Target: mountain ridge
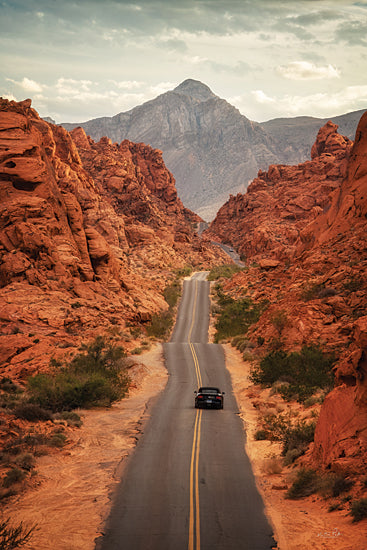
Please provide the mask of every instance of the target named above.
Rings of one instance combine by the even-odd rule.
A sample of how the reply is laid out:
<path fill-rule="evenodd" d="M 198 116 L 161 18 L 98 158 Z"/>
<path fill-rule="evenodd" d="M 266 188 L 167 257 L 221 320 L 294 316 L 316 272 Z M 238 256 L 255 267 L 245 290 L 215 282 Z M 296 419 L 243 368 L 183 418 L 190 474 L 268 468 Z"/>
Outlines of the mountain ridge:
<path fill-rule="evenodd" d="M 284 121 L 295 120 L 282 118 L 260 123 L 250 120 L 226 100 L 214 94 L 208 86 L 196 80 L 187 79 L 173 89 L 128 111 L 119 113 L 111 117 L 102 117 L 79 123 L 66 123 L 62 124 L 68 131 L 80 126 L 96 141 L 105 136 L 116 142 L 128 139 L 134 142 L 144 142 L 162 151 L 165 163 L 175 177 L 178 193 L 185 206 L 196 212 L 206 220 L 211 220 L 230 195 L 245 191 L 248 185 L 260 170 L 266 170 L 270 164 L 297 164 L 306 160 L 319 129 L 328 119 L 319 119 L 311 117 L 296 117 L 296 123 Z M 341 119 L 341 133 L 352 139 L 360 116 L 357 112 L 331 118 L 332 122 Z"/>

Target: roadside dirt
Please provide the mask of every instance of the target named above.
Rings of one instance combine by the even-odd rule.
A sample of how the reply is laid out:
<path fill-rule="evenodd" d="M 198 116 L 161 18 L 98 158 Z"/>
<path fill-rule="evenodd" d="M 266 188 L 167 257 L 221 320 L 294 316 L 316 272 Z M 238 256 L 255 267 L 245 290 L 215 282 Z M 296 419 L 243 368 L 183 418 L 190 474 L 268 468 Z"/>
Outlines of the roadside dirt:
<path fill-rule="evenodd" d="M 264 500 L 267 515 L 273 527 L 279 550 L 367 550 L 367 519 L 354 525 L 347 509 L 328 512 L 329 502 L 315 495 L 301 500 L 289 500 L 284 498 L 286 490 L 291 484 L 294 473 L 291 468 L 282 468 L 281 473 L 270 473 L 280 465 L 281 448 L 278 442 L 256 441 L 254 435 L 259 426 L 259 418 L 261 407 L 271 406 L 275 410 L 280 410 L 286 407 L 283 400 L 276 396 L 269 396 L 269 390 L 259 391 L 249 382 L 250 363 L 243 361 L 241 353 L 230 345 L 225 343 L 224 347 L 227 367 L 231 376 L 234 390 L 246 434 L 246 450 L 251 461 L 258 488 Z"/>

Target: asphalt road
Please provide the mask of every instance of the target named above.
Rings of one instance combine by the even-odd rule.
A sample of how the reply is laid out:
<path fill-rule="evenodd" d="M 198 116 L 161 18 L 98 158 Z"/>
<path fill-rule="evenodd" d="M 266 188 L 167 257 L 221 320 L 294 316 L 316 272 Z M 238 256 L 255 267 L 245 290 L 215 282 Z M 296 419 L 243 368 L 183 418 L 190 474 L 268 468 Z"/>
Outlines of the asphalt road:
<path fill-rule="evenodd" d="M 222 346 L 208 343 L 209 301 L 209 284 L 205 279 L 205 274 L 198 274 L 186 281 L 174 331 L 170 342 L 164 345 L 166 364 L 170 375 L 166 388 L 152 408 L 149 420 L 125 471 L 117 492 L 104 537 L 96 545 L 99 550 L 269 550 L 274 547 L 271 529 L 263 513 L 263 504 L 256 488 L 249 461 L 244 451 L 244 435 L 228 373 L 225 368 Z M 225 393 L 224 410 L 198 410 L 194 408 L 194 392 L 201 384 L 219 386 Z"/>

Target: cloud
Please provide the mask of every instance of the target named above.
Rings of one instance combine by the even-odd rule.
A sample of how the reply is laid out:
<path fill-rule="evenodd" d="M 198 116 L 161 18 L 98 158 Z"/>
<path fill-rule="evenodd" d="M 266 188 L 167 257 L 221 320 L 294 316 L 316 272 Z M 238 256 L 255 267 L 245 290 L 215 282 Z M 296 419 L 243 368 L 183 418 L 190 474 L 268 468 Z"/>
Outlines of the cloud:
<path fill-rule="evenodd" d="M 362 85 L 358 86 L 350 86 L 333 93 L 319 93 L 302 96 L 296 95 L 286 95 L 282 97 L 271 97 L 261 90 L 251 92 L 252 97 L 260 106 L 271 106 L 272 111 L 275 109 L 284 116 L 298 116 L 313 113 L 313 115 L 323 118 L 360 109 L 367 108 L 367 85 Z M 238 102 L 243 101 L 243 97 L 239 97 Z"/>
<path fill-rule="evenodd" d="M 142 81 L 121 81 L 109 80 L 110 84 L 111 83 L 119 89 L 125 89 L 130 90 L 140 88 L 146 83 Z"/>
<path fill-rule="evenodd" d="M 283 77 L 292 80 L 317 80 L 327 78 L 339 78 L 340 74 L 339 70 L 330 64 L 326 66 L 316 66 L 315 64 L 305 61 L 299 61 L 295 62 L 292 62 L 287 65 L 279 66 L 276 68 L 276 72 Z"/>
<path fill-rule="evenodd" d="M 17 81 L 10 78 L 7 78 L 6 80 L 15 84 L 24 90 L 31 92 L 37 93 L 38 92 L 42 92 L 43 88 L 42 85 L 26 77 L 24 77 L 21 81 Z"/>
<path fill-rule="evenodd" d="M 344 22 L 338 26 L 336 31 L 335 36 L 337 40 L 342 42 L 347 43 L 352 46 L 362 45 L 367 47 L 366 30 L 367 21 L 365 16 L 364 21 L 356 21 L 356 20 Z"/>

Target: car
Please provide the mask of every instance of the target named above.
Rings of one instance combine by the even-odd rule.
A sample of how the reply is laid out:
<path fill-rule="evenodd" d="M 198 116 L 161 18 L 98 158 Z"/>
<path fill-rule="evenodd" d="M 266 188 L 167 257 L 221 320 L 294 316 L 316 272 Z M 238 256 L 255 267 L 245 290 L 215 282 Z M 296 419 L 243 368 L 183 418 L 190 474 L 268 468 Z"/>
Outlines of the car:
<path fill-rule="evenodd" d="M 225 392 L 221 392 L 219 388 L 215 387 L 200 387 L 198 391 L 195 391 L 195 408 L 212 408 L 223 409 L 223 405 L 224 397 Z"/>

